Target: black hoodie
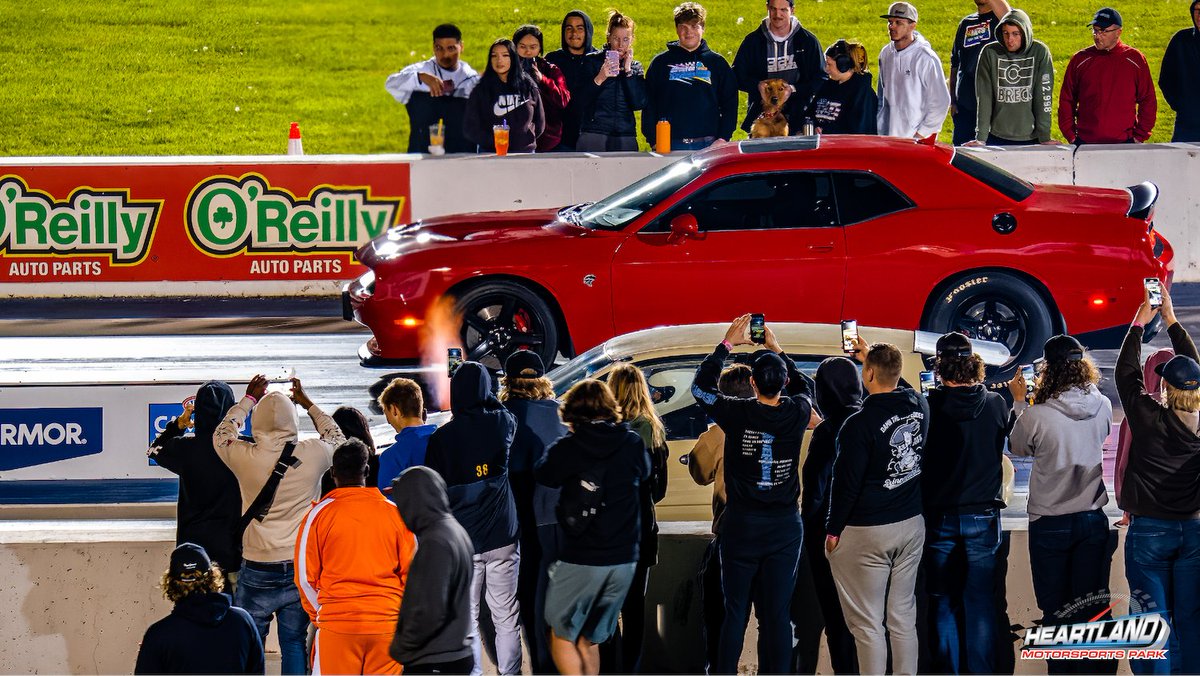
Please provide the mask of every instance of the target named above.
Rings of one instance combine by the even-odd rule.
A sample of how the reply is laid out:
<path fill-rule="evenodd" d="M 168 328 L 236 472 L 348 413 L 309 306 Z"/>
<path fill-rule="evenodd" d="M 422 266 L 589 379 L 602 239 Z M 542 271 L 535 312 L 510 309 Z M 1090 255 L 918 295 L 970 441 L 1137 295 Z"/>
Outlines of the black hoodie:
<path fill-rule="evenodd" d="M 1200 436 L 1186 426 L 1176 413 L 1157 401 L 1145 388 L 1140 356 L 1144 328 L 1132 325 L 1123 343 L 1115 368 L 1115 378 L 1118 394 L 1130 427 L 1131 437 L 1128 459 L 1118 506 L 1135 516 L 1177 520 L 1193 519 L 1200 510 Z M 1175 354 L 1200 359 L 1193 341 L 1180 323 L 1173 323 L 1167 329 Z"/>
<path fill-rule="evenodd" d="M 725 432 L 724 471 L 728 510 L 747 510 L 795 517 L 800 493 L 799 460 L 802 439 L 811 418 L 811 381 L 799 372 L 792 360 L 781 354 L 788 370 L 790 396 L 782 396 L 778 405 L 770 406 L 753 399 L 728 397 L 720 393 L 717 386 L 719 377 L 729 350 L 721 343 L 701 364 L 694 379 L 692 393 L 706 413 Z"/>
<path fill-rule="evenodd" d="M 711 50 L 706 41 L 702 40 L 696 50 L 689 52 L 679 45 L 678 41 L 668 42 L 666 50 L 652 60 L 646 74 L 647 102 L 642 114 L 642 133 L 652 147 L 655 141 L 657 122 L 661 119 L 670 120 L 672 141 L 701 138 L 711 136 L 729 140 L 737 126 L 738 98 L 737 81 L 727 61 L 719 54 Z"/>
<path fill-rule="evenodd" d="M 733 67 L 740 89 L 748 94 L 747 114 L 741 128 L 749 133 L 753 121 L 762 113 L 762 103 L 758 85 L 762 80 L 779 78 L 795 87 L 796 91 L 789 97 L 784 109 L 792 134 L 799 133 L 803 120 L 803 112 L 816 89 L 825 78 L 825 58 L 820 42 L 793 17 L 791 34 L 782 42 L 776 40 L 769 30 L 768 22 L 765 18 L 758 28 L 744 38 L 734 58 Z"/>
<path fill-rule="evenodd" d="M 578 93 L 582 92 L 584 83 L 595 75 L 587 75 L 584 63 L 584 56 L 597 50 L 592 44 L 594 29 L 590 18 L 584 11 L 574 10 L 567 13 L 563 20 L 560 33 L 562 48 L 546 54 L 545 59 L 559 68 L 565 77 L 568 89 L 571 93 L 571 98 L 564 111 L 562 136 L 561 144 L 573 148 L 577 142 L 582 114 L 582 107 L 577 101 Z M 583 20 L 585 31 L 584 49 L 582 54 L 572 54 L 566 45 L 565 36 L 566 22 L 568 18 L 577 16 Z"/>
<path fill-rule="evenodd" d="M 1200 33 L 1194 25 L 1179 31 L 1169 41 L 1163 58 L 1159 80 L 1159 86 L 1166 101 L 1177 114 L 1172 142 L 1200 142 L 1200 88 L 1196 83 L 1197 74 L 1200 70 Z M 1192 12 L 1200 0 L 1194 0 L 1189 5 L 1189 21 L 1193 18 Z"/>
<path fill-rule="evenodd" d="M 451 397 L 452 419 L 433 433 L 428 442 L 425 465 L 437 471 L 446 482 L 453 514 L 471 537 L 478 554 L 516 543 L 518 529 L 515 505 L 508 478 L 508 456 L 516 431 L 516 420 L 491 393 L 491 378 L 484 367 L 474 362 L 463 362 L 451 380 Z"/>
<path fill-rule="evenodd" d="M 983 385 L 957 387 L 941 387 L 930 391 L 928 398 L 930 417 L 928 435 L 922 455 L 922 493 L 925 513 L 978 513 L 990 508 L 1001 506 L 1002 458 L 1011 424 L 1011 409 L 999 394 L 987 391 Z"/>
<path fill-rule="evenodd" d="M 630 70 L 608 78 L 599 87 L 595 83 L 595 78 L 604 66 L 606 49 L 591 53 L 583 59 L 584 79 L 579 92 L 572 91 L 572 101 L 577 95 L 581 113 L 580 133 L 593 133 L 611 136 L 633 137 L 637 135 L 637 126 L 634 113 L 644 108 L 646 104 L 645 79 L 641 63 L 635 60 L 631 61 Z"/>
<path fill-rule="evenodd" d="M 844 357 L 834 357 L 824 360 L 818 368 L 815 379 L 815 402 L 823 420 L 814 430 L 810 441 L 807 456 L 802 469 L 802 491 L 801 512 L 809 529 L 811 523 L 822 531 L 829 506 L 829 488 L 836 451 L 836 436 L 845 420 L 862 407 L 863 391 L 860 373 L 853 361 Z"/>
<path fill-rule="evenodd" d="M 145 633 L 136 661 L 134 674 L 264 674 L 265 667 L 263 645 L 249 613 L 233 605 L 229 596 L 216 592 L 191 594 L 176 602 L 170 615 L 150 626 Z"/>
<path fill-rule="evenodd" d="M 807 119 L 812 119 L 815 127 L 820 129 L 822 134 L 856 134 L 877 135 L 877 123 L 878 99 L 872 84 L 872 77 L 870 73 L 855 73 L 844 84 L 831 79 L 824 81 L 817 90 L 804 115 Z"/>
<path fill-rule="evenodd" d="M 845 526 L 874 526 L 900 522 L 922 513 L 921 483 L 920 479 L 922 452 L 929 428 L 929 406 L 925 397 L 906 386 L 886 393 L 872 394 L 864 400 L 862 408 L 847 419 L 837 435 L 837 450 L 830 487 L 830 507 L 827 525 L 827 534 L 840 536 Z"/>
<path fill-rule="evenodd" d="M 509 129 L 509 153 L 535 153 L 537 140 L 545 128 L 545 113 L 537 84 L 515 63 L 509 79 L 520 78 L 516 83 L 507 83 L 500 80 L 498 76 L 486 73 L 482 76 L 468 99 L 463 125 L 464 135 L 487 152 L 495 152 L 493 127 L 506 122 Z"/>
<path fill-rule="evenodd" d="M 535 483 L 533 479 L 533 467 L 544 456 L 548 447 L 569 432 L 561 420 L 558 401 L 551 399 L 536 400 L 510 399 L 504 405 L 514 415 L 517 427 L 510 454 L 509 467 L 510 478 L 522 527 L 549 525 L 557 523 L 555 512 L 559 491 Z"/>
<path fill-rule="evenodd" d="M 564 496 L 580 490 L 580 479 L 585 477 L 601 485 L 604 491 L 602 505 L 585 531 L 576 537 L 566 532 L 559 553 L 560 560 L 577 565 L 608 566 L 639 561 L 640 518 L 641 506 L 639 485 L 650 477 L 650 458 L 642 439 L 625 424 L 593 422 L 577 424 L 572 432 L 552 445 L 535 467 L 535 477 L 539 483 L 552 487 L 562 487 Z"/>
<path fill-rule="evenodd" d="M 393 483 L 392 495 L 402 520 L 417 538 L 418 547 L 409 568 L 395 634 L 389 651 L 392 658 L 403 666 L 451 662 L 472 656 L 470 597 L 473 569 L 473 547 L 470 537 L 451 513 L 445 483 L 437 473 L 425 466 L 415 466 L 405 471 Z"/>
<path fill-rule="evenodd" d="M 215 452 L 213 445 L 213 433 L 225 414 L 236 402 L 231 388 L 223 382 L 211 381 L 201 386 L 196 395 L 194 414 L 195 435 L 184 436 L 174 418 L 152 444 L 149 454 L 159 465 L 179 476 L 179 493 L 176 544 L 187 542 L 199 544 L 228 572 L 240 571 L 242 556 L 242 534 L 238 527 L 242 505 L 238 482 L 235 476 Z"/>

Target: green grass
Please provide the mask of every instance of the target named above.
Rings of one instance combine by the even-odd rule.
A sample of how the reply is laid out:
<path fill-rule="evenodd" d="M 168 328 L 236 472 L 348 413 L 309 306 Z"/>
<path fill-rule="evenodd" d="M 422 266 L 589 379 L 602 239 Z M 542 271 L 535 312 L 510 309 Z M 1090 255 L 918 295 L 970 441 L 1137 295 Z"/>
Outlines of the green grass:
<path fill-rule="evenodd" d="M 367 0 L 356 2 L 268 0 L 196 3 L 115 0 L 104 3 L 75 0 L 1 0 L 5 26 L 0 39 L 0 155 L 140 155 L 257 154 L 283 152 L 289 121 L 300 121 L 308 153 L 375 153 L 404 151 L 408 132 L 407 113 L 383 90 L 385 76 L 408 63 L 429 57 L 431 27 L 452 20 L 465 31 L 465 58 L 482 71 L 487 44 L 529 21 L 544 27 L 548 49 L 558 48 L 561 16 L 574 6 L 586 10 L 601 26 L 607 7 L 617 6 L 638 20 L 635 55 L 646 64 L 674 35 L 670 0 L 529 0 L 434 2 Z M 841 37 L 862 39 L 874 60 L 887 38 L 883 20 L 877 19 L 887 0 L 796 0 L 797 16 L 826 45 Z M 1029 0 L 1019 5 L 1033 16 L 1035 37 L 1050 45 L 1059 79 L 1072 53 L 1091 44 L 1086 24 L 1099 0 Z M 1118 6 L 1125 18 L 1125 41 L 1147 54 L 1156 79 L 1168 37 L 1187 24 L 1188 0 L 1126 0 Z M 709 0 L 707 40 L 730 60 L 742 37 L 755 27 L 765 13 L 757 0 Z M 922 31 L 946 62 L 955 27 L 973 3 L 918 0 Z M 1174 115 L 1161 99 L 1152 141 L 1169 141 Z"/>

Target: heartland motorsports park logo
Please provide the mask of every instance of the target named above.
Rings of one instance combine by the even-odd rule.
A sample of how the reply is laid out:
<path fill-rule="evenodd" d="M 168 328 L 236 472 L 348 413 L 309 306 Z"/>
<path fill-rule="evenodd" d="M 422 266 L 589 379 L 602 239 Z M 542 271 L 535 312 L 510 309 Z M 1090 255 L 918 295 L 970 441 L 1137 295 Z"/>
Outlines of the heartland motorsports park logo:
<path fill-rule="evenodd" d="M 1108 660 L 1115 659 L 1166 659 L 1168 638 L 1172 629 L 1163 614 L 1156 612 L 1154 602 L 1138 591 L 1130 595 L 1109 593 L 1089 595 L 1070 604 L 1056 615 L 1071 616 L 1087 609 L 1104 608 L 1085 622 L 1056 625 L 1047 624 L 1027 629 L 1021 653 L 1022 659 Z M 1123 616 L 1110 616 L 1109 612 L 1124 601 L 1129 603 L 1129 613 Z"/>
<path fill-rule="evenodd" d="M 258 174 L 247 174 L 238 179 L 227 177 L 214 177 L 196 186 L 188 200 L 186 213 L 189 235 L 200 249 L 214 256 L 228 256 L 242 251 L 274 253 L 292 251 L 353 251 L 363 243 L 381 234 L 394 224 L 403 207 L 405 198 L 371 198 L 369 187 L 340 188 L 324 185 L 315 188 L 307 199 L 298 199 L 287 191 L 270 187 L 265 178 Z"/>
<path fill-rule="evenodd" d="M 146 256 L 162 207 L 162 200 L 132 200 L 128 190 L 97 190 L 86 187 L 75 188 L 65 200 L 58 201 L 46 192 L 30 189 L 24 179 L 12 175 L 0 176 L 0 251 L 18 255 L 79 254 L 107 254 L 114 265 L 130 265 L 138 263 Z"/>

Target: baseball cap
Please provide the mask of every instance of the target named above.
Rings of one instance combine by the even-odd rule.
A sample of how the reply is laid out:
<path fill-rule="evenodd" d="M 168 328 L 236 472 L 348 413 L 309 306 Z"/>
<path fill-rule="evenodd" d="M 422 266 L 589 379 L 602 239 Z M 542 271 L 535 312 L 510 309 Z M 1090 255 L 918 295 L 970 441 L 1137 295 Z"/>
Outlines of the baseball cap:
<path fill-rule="evenodd" d="M 1193 359 L 1184 355 L 1177 355 L 1165 363 L 1157 365 L 1154 370 L 1159 375 L 1169 384 L 1176 389 L 1189 391 L 1200 390 L 1200 365 Z"/>
<path fill-rule="evenodd" d="M 183 543 L 174 549 L 170 557 L 169 576 L 176 578 L 196 578 L 208 572 L 211 567 L 211 560 L 203 547 L 192 543 Z"/>
<path fill-rule="evenodd" d="M 759 389 L 768 391 L 777 388 L 781 390 L 787 379 L 787 368 L 785 363 L 779 355 L 768 350 L 760 350 L 756 355 L 751 366 L 753 378 Z"/>
<path fill-rule="evenodd" d="M 546 373 L 542 360 L 538 354 L 529 350 L 518 350 L 509 356 L 504 363 L 505 376 L 521 378 L 540 378 Z"/>
<path fill-rule="evenodd" d="M 965 334 L 958 332 L 950 332 L 940 337 L 937 341 L 935 349 L 937 356 L 946 358 L 969 357 L 975 352 L 969 338 Z"/>
<path fill-rule="evenodd" d="M 917 9 L 911 4 L 907 2 L 896 2 L 890 5 L 887 15 L 880 15 L 880 18 L 898 18 L 907 19 L 917 23 L 918 17 Z"/>
<path fill-rule="evenodd" d="M 1047 341 L 1044 345 L 1043 357 L 1046 362 L 1059 363 L 1071 360 L 1083 360 L 1085 352 L 1084 347 L 1077 339 L 1069 335 L 1056 335 Z"/>
<path fill-rule="evenodd" d="M 1119 12 L 1113 8 L 1105 7 L 1096 12 L 1092 21 L 1087 25 L 1092 26 L 1096 26 L 1102 29 L 1106 29 L 1115 25 L 1120 27 L 1123 26 L 1123 21 Z"/>

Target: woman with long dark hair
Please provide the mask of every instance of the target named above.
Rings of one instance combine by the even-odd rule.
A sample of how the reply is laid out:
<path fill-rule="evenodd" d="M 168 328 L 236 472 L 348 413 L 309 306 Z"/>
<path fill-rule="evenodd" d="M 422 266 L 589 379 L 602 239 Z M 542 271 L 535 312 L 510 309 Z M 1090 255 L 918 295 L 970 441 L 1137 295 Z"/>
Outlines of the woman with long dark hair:
<path fill-rule="evenodd" d="M 537 84 L 545 115 L 545 128 L 537 140 L 537 152 L 548 152 L 556 148 L 562 140 L 564 111 L 570 101 L 571 95 L 564 75 L 557 66 L 543 58 L 543 34 L 539 27 L 534 25 L 523 25 L 514 33 L 513 41 L 516 46 L 522 68 Z"/>
<path fill-rule="evenodd" d="M 538 137 L 543 133 L 545 126 L 545 115 L 537 83 L 521 67 L 516 47 L 511 40 L 499 39 L 491 44 L 487 67 L 468 100 L 464 123 L 464 134 L 484 151 L 496 151 L 493 130 L 495 126 L 506 125 L 509 133 L 509 151 L 520 153 L 535 152 Z"/>

